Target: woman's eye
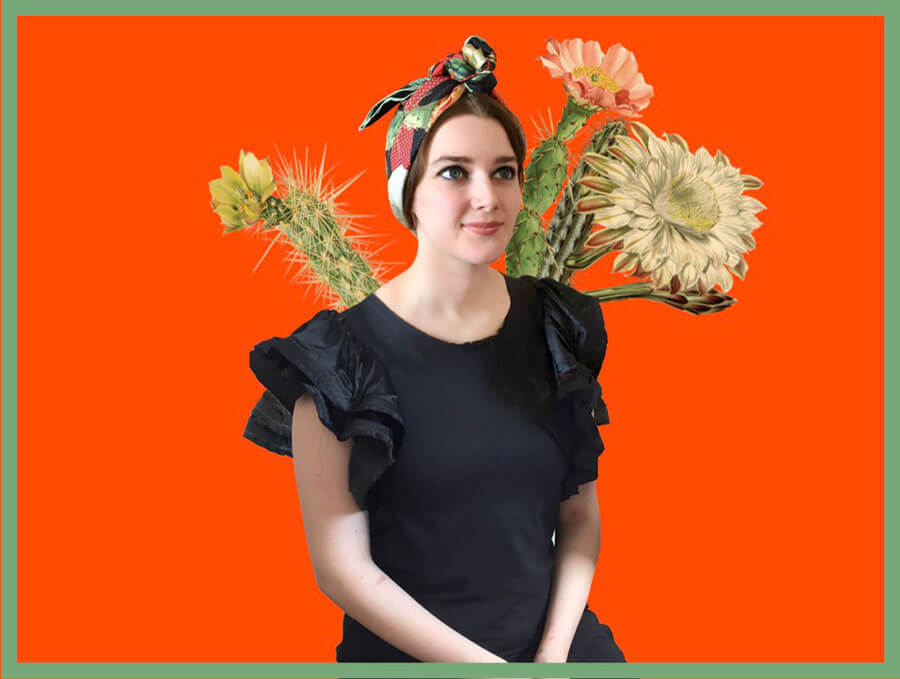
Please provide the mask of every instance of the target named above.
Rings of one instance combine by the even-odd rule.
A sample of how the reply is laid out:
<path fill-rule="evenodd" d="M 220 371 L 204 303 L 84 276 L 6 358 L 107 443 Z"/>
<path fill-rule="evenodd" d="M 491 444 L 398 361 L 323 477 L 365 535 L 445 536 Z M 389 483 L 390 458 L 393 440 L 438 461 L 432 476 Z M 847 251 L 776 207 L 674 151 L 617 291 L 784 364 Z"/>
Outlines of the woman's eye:
<path fill-rule="evenodd" d="M 458 179 L 467 174 L 464 169 L 459 166 L 451 166 L 446 168 L 439 173 L 439 176 L 449 179 Z M 511 166 L 504 166 L 495 171 L 498 173 L 507 173 L 501 176 L 505 179 L 515 179 L 517 176 L 517 169 Z M 445 174 L 452 171 L 462 173 L 454 176 L 445 176 Z"/>
<path fill-rule="evenodd" d="M 460 166 L 450 166 L 441 171 L 438 175 L 444 177 L 446 172 L 453 171 L 457 171 L 464 172 Z M 444 178 L 455 179 L 460 177 L 458 176 L 453 176 Z"/>

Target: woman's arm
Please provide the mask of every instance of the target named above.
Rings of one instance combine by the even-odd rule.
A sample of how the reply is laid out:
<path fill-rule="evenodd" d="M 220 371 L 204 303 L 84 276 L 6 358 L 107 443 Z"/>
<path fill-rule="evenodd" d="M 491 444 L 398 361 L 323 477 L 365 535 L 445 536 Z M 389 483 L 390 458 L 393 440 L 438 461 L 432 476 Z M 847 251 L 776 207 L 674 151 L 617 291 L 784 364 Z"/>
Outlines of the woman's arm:
<path fill-rule="evenodd" d="M 591 586 L 600 549 L 600 516 L 595 481 L 579 486 L 579 493 L 561 502 L 556 534 L 556 556 L 551 594 L 546 623 L 535 662 L 566 662 L 578 624 L 583 614 Z"/>
<path fill-rule="evenodd" d="M 458 633 L 422 606 L 382 571 L 371 559 L 368 512 L 360 510 L 349 490 L 348 469 L 352 440 L 340 441 L 320 422 L 314 404 L 307 393 L 296 400 L 292 421 L 292 445 L 295 473 L 308 546 L 317 584 L 322 592 L 349 615 L 376 635 L 410 656 L 425 662 L 507 662 Z"/>
<path fill-rule="evenodd" d="M 506 662 L 504 659 L 483 648 L 451 628 L 424 608 L 375 564 L 369 561 L 334 570 L 319 586 L 326 595 L 353 618 L 384 640 L 413 657 L 424 662 Z"/>

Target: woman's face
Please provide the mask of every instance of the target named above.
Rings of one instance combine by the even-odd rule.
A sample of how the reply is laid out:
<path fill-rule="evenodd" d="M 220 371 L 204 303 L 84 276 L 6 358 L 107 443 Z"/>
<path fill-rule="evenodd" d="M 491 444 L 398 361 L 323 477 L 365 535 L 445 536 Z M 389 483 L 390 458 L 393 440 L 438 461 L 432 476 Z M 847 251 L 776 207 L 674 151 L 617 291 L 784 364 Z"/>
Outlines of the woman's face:
<path fill-rule="evenodd" d="M 450 119 L 440 127 L 432 138 L 425 167 L 414 193 L 411 210 L 417 221 L 416 232 L 421 247 L 424 243 L 451 256 L 472 264 L 490 264 L 502 256 L 510 239 L 521 202 L 521 191 L 517 170 L 517 160 L 505 131 L 499 122 L 493 119 L 467 114 Z"/>

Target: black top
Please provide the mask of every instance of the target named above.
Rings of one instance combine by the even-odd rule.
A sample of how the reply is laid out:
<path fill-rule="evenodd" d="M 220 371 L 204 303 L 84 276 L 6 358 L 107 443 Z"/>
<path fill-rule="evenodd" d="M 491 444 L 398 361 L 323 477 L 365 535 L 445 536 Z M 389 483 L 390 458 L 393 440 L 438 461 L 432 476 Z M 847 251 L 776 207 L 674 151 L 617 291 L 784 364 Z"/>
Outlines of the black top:
<path fill-rule="evenodd" d="M 250 367 L 267 389 L 251 414 L 243 436 L 275 453 L 291 455 L 291 412 L 297 397 L 309 390 L 322 421 L 341 441 L 353 436 L 348 485 L 358 505 L 369 513 L 371 551 L 374 562 L 427 610 L 472 641 L 509 661 L 532 662 L 543 631 L 551 590 L 555 548 L 552 540 L 561 501 L 577 492 L 578 485 L 597 478 L 596 461 L 604 446 L 595 426 L 610 422 L 597 379 L 607 342 L 602 312 L 596 300 L 550 278 L 504 277 L 512 303 L 500 330 L 490 337 L 460 344 L 445 342 L 422 332 L 395 314 L 374 294 L 342 312 L 322 310 L 285 338 L 275 337 L 257 344 L 250 355 Z M 371 662 L 415 661 L 346 615 L 336 661 Z M 625 661 L 610 632 L 586 606 L 570 650 L 568 661 Z"/>

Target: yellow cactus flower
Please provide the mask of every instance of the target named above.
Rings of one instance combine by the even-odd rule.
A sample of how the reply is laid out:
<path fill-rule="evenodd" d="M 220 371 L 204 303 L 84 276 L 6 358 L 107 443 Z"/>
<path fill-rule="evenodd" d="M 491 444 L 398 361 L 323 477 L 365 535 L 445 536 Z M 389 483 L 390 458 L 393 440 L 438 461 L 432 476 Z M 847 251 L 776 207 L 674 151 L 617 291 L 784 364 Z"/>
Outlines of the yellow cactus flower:
<path fill-rule="evenodd" d="M 211 207 L 220 217 L 226 228 L 225 233 L 252 225 L 260 219 L 267 199 L 274 194 L 276 185 L 267 159 L 258 160 L 254 154 L 241 150 L 239 162 L 240 173 L 228 166 L 220 166 L 221 178 L 210 181 L 209 186 L 212 198 Z"/>
<path fill-rule="evenodd" d="M 252 152 L 245 152 L 241 149 L 239 165 L 241 176 L 249 188 L 256 195 L 259 202 L 264 203 L 266 199 L 274 193 L 276 186 L 268 159 L 258 160 Z"/>

